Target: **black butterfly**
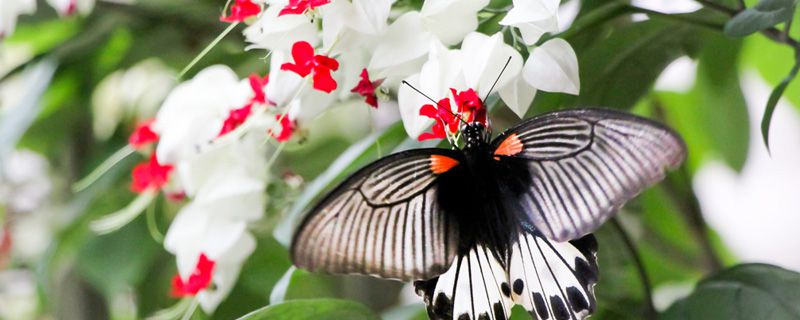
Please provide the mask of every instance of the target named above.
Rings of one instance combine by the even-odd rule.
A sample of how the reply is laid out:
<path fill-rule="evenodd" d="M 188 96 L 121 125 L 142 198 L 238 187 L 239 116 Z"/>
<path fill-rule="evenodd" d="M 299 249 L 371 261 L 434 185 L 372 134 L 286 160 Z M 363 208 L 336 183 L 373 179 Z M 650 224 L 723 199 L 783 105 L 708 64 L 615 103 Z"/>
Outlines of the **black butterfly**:
<path fill-rule="evenodd" d="M 295 234 L 291 252 L 294 264 L 307 270 L 346 274 L 361 274 L 414 282 L 417 291 L 424 299 L 431 319 L 507 319 L 514 304 L 519 304 L 540 319 L 583 319 L 595 310 L 593 287 L 597 281 L 596 242 L 591 233 L 623 204 L 647 187 L 662 179 L 667 169 L 677 167 L 685 159 L 686 145 L 674 131 L 650 120 L 619 112 L 595 109 L 578 109 L 545 114 L 525 121 L 492 140 L 481 123 L 469 123 L 462 130 L 467 142 L 462 150 L 416 149 L 387 156 L 358 171 L 329 194 L 307 216 Z"/>

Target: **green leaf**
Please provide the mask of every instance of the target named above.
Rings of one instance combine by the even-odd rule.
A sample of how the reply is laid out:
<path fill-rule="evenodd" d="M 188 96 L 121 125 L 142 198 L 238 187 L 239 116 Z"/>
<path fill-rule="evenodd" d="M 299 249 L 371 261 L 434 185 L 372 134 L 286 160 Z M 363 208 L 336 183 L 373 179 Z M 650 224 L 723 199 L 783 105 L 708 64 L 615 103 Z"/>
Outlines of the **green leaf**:
<path fill-rule="evenodd" d="M 659 75 L 674 60 L 685 55 L 694 55 L 707 35 L 702 29 L 673 22 L 654 19 L 616 29 L 605 40 L 597 42 L 585 48 L 579 48 L 579 64 L 581 68 L 581 93 L 577 100 L 577 105 L 628 109 L 635 105 L 638 100 L 648 92 Z"/>
<path fill-rule="evenodd" d="M 797 61 L 795 65 L 787 76 L 779 85 L 774 88 L 768 100 L 766 108 L 761 121 L 761 131 L 764 143 L 769 152 L 769 133 L 772 117 L 778 102 L 783 95 L 788 86 L 797 75 L 800 70 L 800 61 Z"/>
<path fill-rule="evenodd" d="M 256 320 L 287 319 L 300 320 L 304 319 L 325 320 L 331 320 L 346 319 L 350 320 L 373 319 L 380 319 L 379 316 L 366 307 L 355 302 L 345 300 L 329 299 L 314 299 L 310 300 L 296 300 L 276 305 L 268 306 L 250 313 L 239 319 L 242 320 Z"/>
<path fill-rule="evenodd" d="M 732 37 L 743 37 L 768 28 L 791 19 L 794 12 L 795 0 L 763 0 L 755 6 L 747 9 L 738 14 L 726 23 L 724 30 L 725 34 Z"/>
<path fill-rule="evenodd" d="M 800 273 L 793 272 L 779 267 L 763 264 L 744 264 L 727 269 L 700 282 L 690 296 L 673 304 L 663 315 L 661 319 L 800 319 L 800 289 Z"/>

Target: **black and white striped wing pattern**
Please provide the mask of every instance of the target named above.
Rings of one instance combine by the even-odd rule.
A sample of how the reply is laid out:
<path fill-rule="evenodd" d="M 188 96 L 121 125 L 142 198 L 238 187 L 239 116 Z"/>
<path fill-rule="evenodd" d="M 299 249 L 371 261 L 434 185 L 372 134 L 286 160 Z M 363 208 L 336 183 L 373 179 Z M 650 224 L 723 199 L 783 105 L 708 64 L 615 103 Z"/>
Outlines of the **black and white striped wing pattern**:
<path fill-rule="evenodd" d="M 458 165 L 462 156 L 458 152 L 441 149 L 417 149 L 388 156 L 360 170 L 340 185 L 309 213 L 295 235 L 291 251 L 294 264 L 307 270 L 343 274 L 360 274 L 404 280 L 426 279 L 437 276 L 446 270 L 455 255 L 458 229 L 455 222 L 441 211 L 437 203 L 437 177 Z"/>
<path fill-rule="evenodd" d="M 429 318 L 446 320 L 457 319 L 507 319 L 514 304 L 511 297 L 507 271 L 490 249 L 480 245 L 476 245 L 466 253 L 456 258 L 448 271 L 437 278 L 425 281 L 416 281 L 415 285 L 418 294 L 423 297 L 428 308 Z"/>
<path fill-rule="evenodd" d="M 584 319 L 596 309 L 593 287 L 597 281 L 596 242 L 591 234 L 578 240 L 560 243 L 552 241 L 534 232 L 520 231 L 510 250 L 510 257 L 502 260 L 508 262 L 503 263 L 486 247 L 478 245 L 456 259 L 448 271 L 434 279 L 415 282 L 417 293 L 424 298 L 430 319 L 489 319 L 504 320 L 509 318 L 512 306 L 519 303 L 537 319 Z"/>
<path fill-rule="evenodd" d="M 685 144 L 675 132 L 655 122 L 639 117 L 614 111 L 594 109 L 579 109 L 552 113 L 533 118 L 505 132 L 493 141 L 494 157 L 501 167 L 525 167 L 526 174 L 508 174 L 504 177 L 516 192 L 514 202 L 520 203 L 532 223 L 548 238 L 558 241 L 564 241 L 577 238 L 593 231 L 622 205 L 649 186 L 663 179 L 666 170 L 679 166 L 685 158 L 686 152 Z M 516 203 L 507 206 L 517 207 Z"/>
<path fill-rule="evenodd" d="M 517 242 L 512 246 L 509 273 L 513 302 L 521 305 L 538 319 L 553 319 L 557 320 L 576 319 L 584 319 L 596 309 L 593 287 L 597 280 L 598 271 L 596 261 L 597 245 L 593 235 L 588 235 L 578 240 L 560 243 L 548 239 L 536 233 L 522 231 Z"/>

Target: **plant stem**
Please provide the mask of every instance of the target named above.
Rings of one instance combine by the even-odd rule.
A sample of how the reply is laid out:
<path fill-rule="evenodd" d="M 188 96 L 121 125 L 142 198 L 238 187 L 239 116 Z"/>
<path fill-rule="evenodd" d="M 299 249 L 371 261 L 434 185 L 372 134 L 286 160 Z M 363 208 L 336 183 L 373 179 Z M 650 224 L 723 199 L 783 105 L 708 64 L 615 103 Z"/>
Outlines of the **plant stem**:
<path fill-rule="evenodd" d="M 739 13 L 741 10 L 738 10 L 730 8 L 720 4 L 718 4 L 710 0 L 696 0 L 696 1 L 704 6 L 714 10 L 719 11 L 728 15 L 733 16 Z M 744 5 L 742 5 L 742 11 L 744 9 Z"/>
<path fill-rule="evenodd" d="M 652 292 L 652 286 L 644 265 L 635 245 L 630 237 L 616 217 L 612 217 L 610 220 L 612 227 L 617 231 L 630 254 L 633 260 L 640 278 L 643 292 L 646 302 L 645 318 L 650 319 L 655 319 L 658 315 L 653 303 Z"/>

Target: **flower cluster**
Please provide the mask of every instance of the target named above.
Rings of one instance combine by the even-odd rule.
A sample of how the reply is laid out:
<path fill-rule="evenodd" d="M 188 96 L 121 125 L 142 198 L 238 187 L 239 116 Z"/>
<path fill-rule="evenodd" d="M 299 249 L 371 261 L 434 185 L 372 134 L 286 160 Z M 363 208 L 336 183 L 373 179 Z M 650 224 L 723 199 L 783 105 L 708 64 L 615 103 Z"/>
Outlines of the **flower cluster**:
<path fill-rule="evenodd" d="M 255 241 L 247 227 L 263 215 L 269 169 L 268 153 L 279 151 L 263 141 L 273 139 L 279 143 L 291 140 L 296 130 L 338 101 L 356 101 L 372 108 L 389 109 L 395 99 L 406 131 L 412 138 L 422 140 L 457 137 L 461 122 L 481 122 L 488 125 L 486 98 L 495 92 L 517 115 L 524 116 L 538 90 L 578 93 L 577 59 L 568 42 L 557 38 L 542 40 L 543 34 L 556 34 L 559 0 L 518 0 L 500 23 L 509 26 L 501 33 L 487 35 L 477 32 L 479 13 L 502 14 L 484 10 L 489 0 L 426 0 L 419 10 L 388 0 L 236 0 L 220 18 L 224 22 L 249 24 L 243 31 L 250 50 L 269 50 L 269 74 L 240 80 L 229 68 L 215 65 L 199 72 L 194 78 L 175 87 L 165 99 L 154 119 L 139 124 L 130 138 L 130 147 L 149 154 L 149 160 L 134 169 L 131 190 L 145 194 L 165 193 L 171 198 L 187 200 L 170 226 L 164 242 L 165 249 L 177 256 L 178 273 L 173 282 L 173 296 L 196 296 L 205 310 L 212 311 L 233 287 L 244 260 L 254 251 Z M 409 83 L 437 102 L 433 103 L 402 82 Z M 513 46 L 504 42 L 508 36 L 516 40 Z M 523 61 L 522 50 L 528 51 L 529 60 Z"/>
<path fill-rule="evenodd" d="M 37 5 L 35 0 L 3 0 L 0 4 L 0 39 L 10 35 L 15 31 L 18 16 L 25 14 L 31 14 L 35 13 Z M 69 16 L 73 15 L 77 12 L 83 14 L 89 13 L 94 7 L 95 0 L 47 0 L 48 4 L 55 9 L 60 16 Z"/>

